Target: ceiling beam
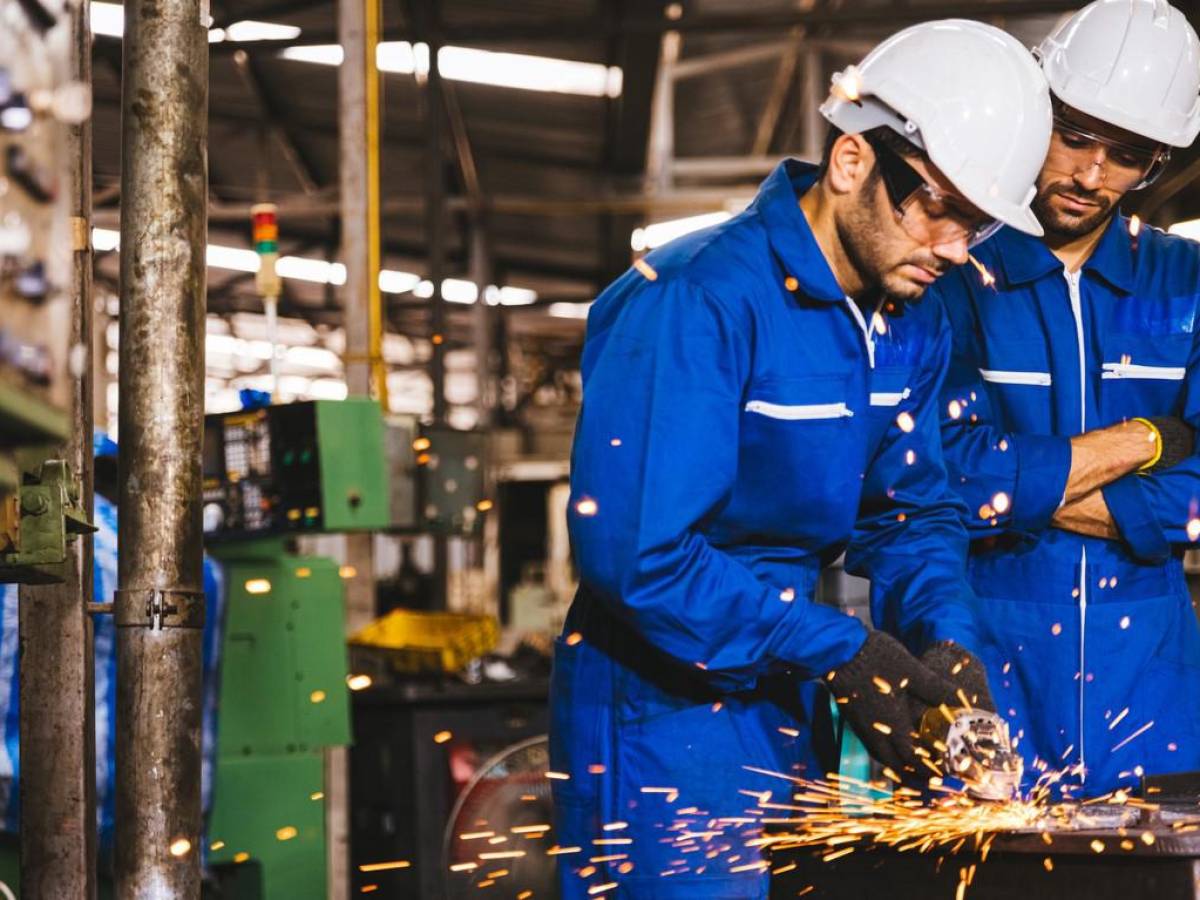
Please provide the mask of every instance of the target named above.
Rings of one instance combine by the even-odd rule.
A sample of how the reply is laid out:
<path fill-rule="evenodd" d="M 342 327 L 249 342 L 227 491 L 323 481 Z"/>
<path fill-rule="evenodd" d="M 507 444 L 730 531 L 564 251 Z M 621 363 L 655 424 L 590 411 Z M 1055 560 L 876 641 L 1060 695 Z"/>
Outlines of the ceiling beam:
<path fill-rule="evenodd" d="M 491 160 L 590 172 L 596 172 L 600 161 L 553 153 L 546 148 L 550 140 L 539 140 L 534 135 L 519 151 L 481 146 L 476 138 L 476 154 Z M 313 135 L 334 141 L 337 137 L 336 122 L 311 122 L 284 115 L 281 104 L 278 108 L 280 121 L 286 120 L 288 130 L 297 137 Z M 216 125 L 240 129 L 253 127 L 261 123 L 261 117 L 251 112 L 210 107 L 209 120 Z M 404 150 L 417 154 L 424 147 L 424 138 L 416 133 L 409 134 L 397 133 L 393 124 L 388 133 L 381 138 L 382 146 L 390 150 Z M 96 91 L 93 101 L 98 108 L 119 110 L 120 95 L 108 95 L 101 89 Z"/>
<path fill-rule="evenodd" d="M 498 22 L 490 21 L 467 24 L 449 24 L 442 27 L 442 39 L 449 45 L 485 45 L 489 43 L 539 40 L 588 42 L 634 36 L 659 36 L 668 30 L 685 33 L 785 33 L 794 27 L 883 27 L 891 30 L 910 23 L 946 18 L 983 18 L 1046 15 L 1077 10 L 1080 0 L 954 0 L 933 4 L 890 4 L 864 8 L 859 3 L 813 8 L 685 15 L 673 21 L 661 14 L 665 4 L 650 0 L 635 14 L 613 17 L 606 11 L 592 16 L 546 18 L 541 21 Z M 241 50 L 272 53 L 286 47 L 337 43 L 336 29 L 306 29 L 300 37 L 284 41 L 221 42 L 210 46 L 210 54 L 217 56 Z M 384 28 L 382 40 L 414 40 L 413 30 L 407 26 Z M 283 4 L 274 4 L 255 15 L 287 15 L 288 7 Z M 318 7 L 303 0 L 293 8 L 302 11 Z M 117 41 L 109 36 L 98 36 L 97 40 Z"/>
<path fill-rule="evenodd" d="M 617 29 L 610 40 L 609 63 L 620 68 L 624 74 L 622 94 L 609 102 L 605 167 L 611 176 L 620 179 L 644 179 L 647 165 L 651 127 L 653 98 L 660 62 L 662 39 L 659 34 L 627 34 L 620 30 L 623 24 L 649 8 L 661 19 L 668 0 L 615 0 L 606 6 L 609 10 L 608 21 Z M 602 226 L 601 265 L 606 282 L 618 276 L 630 263 L 629 235 L 639 222 L 636 214 L 613 212 L 606 216 Z"/>
<path fill-rule="evenodd" d="M 594 215 L 640 216 L 646 214 L 671 215 L 723 210 L 730 200 L 742 194 L 748 201 L 754 194 L 755 184 L 748 183 L 742 190 L 737 187 L 682 189 L 652 196 L 639 193 L 620 194 L 599 192 L 593 195 L 559 196 L 501 194 L 482 197 L 483 211 L 493 214 L 549 218 Z M 335 214 L 338 204 L 338 197 L 330 195 L 309 199 L 302 197 L 276 197 L 279 216 L 293 222 L 314 219 L 323 219 Z M 249 222 L 252 203 L 223 202 L 210 206 L 209 219 L 212 223 Z M 424 197 L 410 195 L 385 199 L 381 205 L 382 214 L 387 217 L 416 215 L 424 209 Z M 103 228 L 115 228 L 119 209 L 114 206 L 96 211 L 95 224 Z M 453 213 L 467 212 L 472 202 L 463 194 L 446 197 L 446 208 Z M 770 170 L 765 161 L 749 160 L 744 166 L 746 175 Z"/>
<path fill-rule="evenodd" d="M 247 53 L 235 53 L 232 59 L 234 67 L 242 83 L 261 113 L 259 127 L 265 129 L 278 146 L 285 161 L 303 192 L 310 195 L 317 191 L 323 180 L 312 160 L 299 145 L 286 119 L 282 116 L 277 102 L 263 77 L 261 62 L 251 59 Z M 260 165 L 266 165 L 267 160 L 260 160 Z"/>

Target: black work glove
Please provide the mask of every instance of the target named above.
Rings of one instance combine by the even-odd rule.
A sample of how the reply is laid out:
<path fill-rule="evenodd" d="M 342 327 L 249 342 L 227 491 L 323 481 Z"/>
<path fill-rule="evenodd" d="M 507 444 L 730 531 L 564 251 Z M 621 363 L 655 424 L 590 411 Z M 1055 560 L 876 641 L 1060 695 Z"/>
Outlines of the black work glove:
<path fill-rule="evenodd" d="M 956 687 L 950 680 L 933 672 L 910 654 L 900 642 L 882 631 L 871 631 L 858 653 L 848 662 L 828 675 L 825 680 L 838 702 L 841 713 L 873 757 L 898 774 L 904 772 L 923 773 L 925 769 L 915 752 L 916 737 L 921 717 L 928 708 L 944 703 L 952 707 L 957 706 Z"/>
<path fill-rule="evenodd" d="M 920 661 L 934 673 L 943 677 L 962 690 L 967 706 L 992 712 L 997 711 L 990 691 L 984 665 L 978 658 L 953 641 L 943 641 L 928 648 L 920 657 Z M 957 707 L 964 705 L 961 697 L 950 706 Z"/>
<path fill-rule="evenodd" d="M 1195 430 L 1181 418 L 1173 416 L 1146 418 L 1159 433 L 1162 445 L 1162 453 L 1154 465 L 1142 471 L 1151 473 L 1170 468 L 1182 462 L 1193 454 L 1195 443 Z"/>

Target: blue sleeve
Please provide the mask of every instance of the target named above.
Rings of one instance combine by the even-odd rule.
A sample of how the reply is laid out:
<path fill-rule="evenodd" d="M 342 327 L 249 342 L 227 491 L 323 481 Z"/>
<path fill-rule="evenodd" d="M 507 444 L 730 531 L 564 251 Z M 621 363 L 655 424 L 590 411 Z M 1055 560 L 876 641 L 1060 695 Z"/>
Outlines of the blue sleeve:
<path fill-rule="evenodd" d="M 991 401 L 990 390 L 979 373 L 986 366 L 975 315 L 970 277 L 962 267 L 947 274 L 930 294 L 928 302 L 939 304 L 951 326 L 952 345 L 949 369 L 941 391 L 940 416 L 944 454 L 950 485 L 967 506 L 967 527 L 972 539 L 995 535 L 999 529 L 1035 534 L 1047 528 L 1065 492 L 1071 464 L 1070 438 L 1052 435 L 1007 432 L 1002 428 Z"/>
<path fill-rule="evenodd" d="M 866 638 L 862 623 L 780 585 L 763 583 L 743 564 L 708 541 L 700 529 L 731 497 L 737 475 L 741 405 L 751 363 L 750 326 L 698 286 L 675 280 L 652 282 L 634 274 L 609 289 L 626 293 L 615 321 L 606 321 L 612 297 L 601 298 L 592 310 L 584 356 L 584 399 L 573 451 L 569 525 L 582 581 L 651 643 L 685 665 L 701 667 L 720 689 L 744 689 L 769 670 L 797 669 L 806 675 L 821 675 L 851 659 Z"/>
<path fill-rule="evenodd" d="M 946 370 L 950 344 L 949 332 L 939 314 L 938 325 L 922 358 L 923 362 L 908 399 L 903 401 L 865 475 L 862 506 L 846 559 L 847 570 L 870 579 L 872 616 L 877 627 L 893 633 L 917 655 L 936 641 L 952 640 L 973 651 L 978 647 L 973 608 L 973 595 L 964 575 L 968 538 L 962 523 L 965 509 L 948 486 L 939 433 L 938 390 Z"/>
<path fill-rule="evenodd" d="M 1134 554 L 1144 562 L 1162 562 L 1171 552 L 1171 543 L 1195 543 L 1187 534 L 1188 521 L 1200 518 L 1200 443 L 1193 455 L 1174 467 L 1151 474 L 1131 473 L 1103 487 L 1102 492 L 1117 529 Z M 1182 409 L 1176 412 L 1194 429 L 1200 429 L 1200 348 L 1194 339 L 1187 367 Z"/>

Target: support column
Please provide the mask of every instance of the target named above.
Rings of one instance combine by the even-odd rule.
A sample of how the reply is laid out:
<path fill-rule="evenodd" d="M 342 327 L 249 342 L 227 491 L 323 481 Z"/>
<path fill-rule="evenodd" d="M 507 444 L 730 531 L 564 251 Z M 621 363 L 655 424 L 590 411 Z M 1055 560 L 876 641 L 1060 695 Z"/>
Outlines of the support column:
<path fill-rule="evenodd" d="M 92 536 L 83 534 L 68 544 L 67 571 L 64 584 L 20 587 L 19 616 L 20 642 L 21 894 L 29 900 L 59 900 L 67 897 L 88 900 L 96 896 L 96 842 L 93 655 L 91 622 L 87 610 L 93 583 Z M 81 503 L 92 520 L 93 332 L 91 227 L 92 191 L 92 144 L 90 119 L 69 128 L 71 232 L 74 253 L 70 287 L 72 300 L 71 333 L 71 441 L 60 451 L 81 483 Z M 91 40 L 88 3 L 69 6 L 73 80 L 91 85 Z"/>
<path fill-rule="evenodd" d="M 429 366 L 433 392 L 433 418 L 436 425 L 444 425 L 446 418 L 446 405 L 444 388 L 445 374 L 446 318 L 441 286 L 444 275 L 445 213 L 445 197 L 442 146 L 442 122 L 444 102 L 442 94 L 442 80 L 437 63 L 441 43 L 432 32 L 427 42 L 430 62 L 425 91 L 426 167 L 425 225 L 427 248 L 427 277 L 434 287 L 430 302 L 430 334 L 432 349 Z M 428 17 L 431 23 L 437 13 L 434 4 L 429 4 Z M 438 569 L 444 581 L 444 569 Z"/>
<path fill-rule="evenodd" d="M 208 42 L 201 0 L 163 0 L 127 6 L 123 48 L 119 458 L 119 572 L 114 614 L 117 626 L 116 894 L 123 899 L 199 898 L 201 841 L 202 578 L 201 479 L 206 274 Z"/>
<path fill-rule="evenodd" d="M 478 429 L 487 429 L 493 426 L 495 410 L 498 402 L 495 378 L 495 366 L 496 352 L 492 344 L 495 334 L 494 319 L 498 313 L 487 301 L 485 295 L 488 286 L 494 282 L 492 265 L 484 227 L 484 221 L 481 215 L 472 221 L 470 264 L 471 279 L 479 286 L 479 295 L 472 311 L 473 340 L 476 358 Z"/>
<path fill-rule="evenodd" d="M 811 45 L 804 52 L 802 85 L 804 118 L 803 123 L 804 159 L 814 163 L 819 161 L 822 154 L 827 124 L 820 113 L 819 108 L 824 99 L 826 88 L 822 66 L 822 52 L 819 46 Z"/>
<path fill-rule="evenodd" d="M 345 369 L 349 395 L 371 396 L 372 385 L 386 412 L 386 372 L 382 364 L 382 338 L 383 318 L 378 286 L 379 255 L 378 78 L 375 53 L 379 30 L 379 0 L 338 0 L 338 31 L 344 59 L 339 71 L 339 127 L 342 260 L 346 268 L 346 281 L 341 291 L 346 337 Z M 327 856 L 327 897 L 331 900 L 345 900 L 350 893 L 348 760 L 346 748 L 337 747 L 326 750 L 325 769 Z M 350 634 L 374 619 L 375 601 L 373 535 L 347 534 L 345 561 L 355 574 L 345 580 L 346 630 Z"/>
<path fill-rule="evenodd" d="M 445 191 L 442 146 L 442 125 L 445 106 L 442 78 L 438 64 L 441 45 L 437 0 L 417 0 L 409 5 L 428 46 L 429 64 L 424 93 L 425 155 L 425 224 L 427 251 L 427 277 L 433 286 L 429 320 L 431 347 L 429 372 L 432 388 L 432 418 L 435 426 L 445 426 L 447 414 L 445 391 L 445 355 L 447 336 L 446 306 L 441 287 L 444 278 L 445 238 Z M 445 611 L 448 601 L 449 554 L 447 536 L 435 533 L 432 537 L 434 554 L 432 608 Z"/>

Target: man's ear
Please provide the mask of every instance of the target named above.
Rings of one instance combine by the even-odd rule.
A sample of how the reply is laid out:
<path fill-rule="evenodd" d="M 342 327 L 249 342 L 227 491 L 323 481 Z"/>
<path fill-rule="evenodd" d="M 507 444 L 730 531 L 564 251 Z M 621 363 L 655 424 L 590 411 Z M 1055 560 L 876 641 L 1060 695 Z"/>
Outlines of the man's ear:
<path fill-rule="evenodd" d="M 875 154 L 865 139 L 859 134 L 844 134 L 838 137 L 831 148 L 827 176 L 829 186 L 833 193 L 845 195 L 856 192 L 864 182 L 875 164 Z"/>

